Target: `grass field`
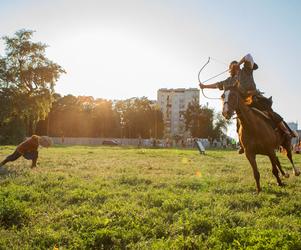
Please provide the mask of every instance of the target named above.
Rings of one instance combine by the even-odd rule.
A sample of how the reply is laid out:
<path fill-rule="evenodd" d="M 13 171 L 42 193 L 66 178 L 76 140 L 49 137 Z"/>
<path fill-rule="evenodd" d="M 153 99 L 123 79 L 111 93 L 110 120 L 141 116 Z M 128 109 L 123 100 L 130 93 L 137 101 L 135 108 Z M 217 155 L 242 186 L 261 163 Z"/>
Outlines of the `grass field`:
<path fill-rule="evenodd" d="M 160 149 L 144 149 L 109 147 L 77 147 L 57 147 L 40 150 L 40 155 L 38 168 L 30 170 L 30 162 L 22 159 L 6 165 L 12 174 L 0 178 L 0 249 L 99 249 L 261 249 L 301 249 L 301 178 L 291 175 L 289 179 L 284 180 L 287 185 L 283 188 L 277 186 L 271 171 L 270 163 L 266 157 L 258 157 L 263 192 L 259 195 L 254 195 L 255 183 L 251 168 L 244 156 L 239 155 L 234 151 L 208 151 L 206 156 L 200 155 L 194 150 Z M 13 151 L 14 147 L 1 147 L 0 156 L 2 158 Z M 280 159 L 285 169 L 292 173 L 288 160 L 281 154 Z M 297 165 L 301 167 L 301 155 L 293 155 Z"/>

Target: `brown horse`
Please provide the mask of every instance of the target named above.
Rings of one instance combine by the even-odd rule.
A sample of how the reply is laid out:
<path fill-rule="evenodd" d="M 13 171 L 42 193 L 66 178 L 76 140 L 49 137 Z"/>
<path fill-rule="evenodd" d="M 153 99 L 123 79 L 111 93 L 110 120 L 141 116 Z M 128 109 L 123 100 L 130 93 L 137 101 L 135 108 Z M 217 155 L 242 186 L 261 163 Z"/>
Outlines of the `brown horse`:
<path fill-rule="evenodd" d="M 292 159 L 291 144 L 291 139 L 278 130 L 273 128 L 269 122 L 264 118 L 245 104 L 244 100 L 240 95 L 237 88 L 233 87 L 225 91 L 222 96 L 223 104 L 223 116 L 227 119 L 231 119 L 235 110 L 240 123 L 240 127 L 238 132 L 241 145 L 245 149 L 245 154 L 252 167 L 255 180 L 256 180 L 257 192 L 258 194 L 261 190 L 260 183 L 260 175 L 257 166 L 256 159 L 256 155 L 259 154 L 268 156 L 272 164 L 272 173 L 276 178 L 279 186 L 284 186 L 279 176 L 279 169 L 283 176 L 288 177 L 290 176 L 283 171 L 280 163 L 275 151 L 280 145 L 287 150 L 287 157 L 288 157 L 293 167 L 294 172 L 296 176 L 300 175 L 300 171 L 296 168 Z"/>

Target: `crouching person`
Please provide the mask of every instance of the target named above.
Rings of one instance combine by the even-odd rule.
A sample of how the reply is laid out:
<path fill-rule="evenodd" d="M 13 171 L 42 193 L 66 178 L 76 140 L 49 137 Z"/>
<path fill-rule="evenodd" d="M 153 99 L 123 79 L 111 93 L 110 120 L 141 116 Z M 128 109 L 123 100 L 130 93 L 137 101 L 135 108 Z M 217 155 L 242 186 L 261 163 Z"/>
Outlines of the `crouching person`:
<path fill-rule="evenodd" d="M 11 162 L 16 160 L 22 156 L 26 159 L 28 160 L 32 160 L 32 163 L 31 168 L 36 167 L 38 156 L 38 147 L 40 146 L 45 147 L 49 147 L 53 144 L 50 138 L 46 136 L 41 136 L 33 135 L 17 146 L 16 150 L 10 155 L 5 158 L 0 164 L 0 172 L 7 172 L 1 167 L 4 166 L 7 162 Z"/>

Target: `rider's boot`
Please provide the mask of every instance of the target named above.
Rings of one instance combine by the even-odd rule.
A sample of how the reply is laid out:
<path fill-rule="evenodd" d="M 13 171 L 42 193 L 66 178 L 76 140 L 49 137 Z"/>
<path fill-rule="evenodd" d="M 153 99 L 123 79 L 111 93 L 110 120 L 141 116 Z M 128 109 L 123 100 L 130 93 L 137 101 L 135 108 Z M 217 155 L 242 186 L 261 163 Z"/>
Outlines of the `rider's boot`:
<path fill-rule="evenodd" d="M 286 136 L 291 137 L 295 137 L 296 135 L 291 131 L 287 128 L 283 121 L 282 120 L 279 124 L 278 122 L 278 128 L 282 131 L 283 131 Z"/>

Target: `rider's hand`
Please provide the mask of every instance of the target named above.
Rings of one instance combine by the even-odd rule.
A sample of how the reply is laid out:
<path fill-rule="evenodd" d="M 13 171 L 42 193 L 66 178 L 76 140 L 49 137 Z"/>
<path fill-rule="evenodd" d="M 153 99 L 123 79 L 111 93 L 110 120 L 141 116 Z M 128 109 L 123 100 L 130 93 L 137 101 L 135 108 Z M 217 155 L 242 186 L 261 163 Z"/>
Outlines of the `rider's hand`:
<path fill-rule="evenodd" d="M 205 85 L 201 83 L 200 82 L 199 87 L 202 89 L 206 88 L 205 87 Z"/>

